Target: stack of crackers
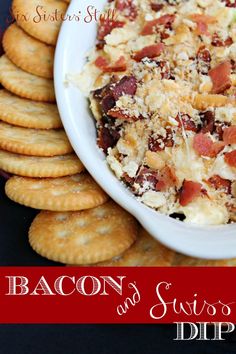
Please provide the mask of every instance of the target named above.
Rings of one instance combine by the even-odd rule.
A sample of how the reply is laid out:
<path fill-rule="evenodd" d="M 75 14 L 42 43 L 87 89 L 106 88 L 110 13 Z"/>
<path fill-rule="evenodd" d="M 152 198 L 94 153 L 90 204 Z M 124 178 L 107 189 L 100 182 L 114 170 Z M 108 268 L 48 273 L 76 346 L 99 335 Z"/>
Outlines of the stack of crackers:
<path fill-rule="evenodd" d="M 0 59 L 0 82 L 3 87 L 0 91 L 0 169 L 12 175 L 6 184 L 6 194 L 12 200 L 26 206 L 42 210 L 32 223 L 29 233 L 29 241 L 33 249 L 40 255 L 52 260 L 71 265 L 124 266 L 218 265 L 226 265 L 226 262 L 205 262 L 175 254 L 155 240 L 141 227 L 133 217 L 112 201 L 85 170 L 81 162 L 75 154 L 66 135 L 56 106 L 53 79 L 53 66 L 55 49 L 61 22 L 47 20 L 36 23 L 32 17 L 25 19 L 24 14 L 33 14 L 38 4 L 38 0 L 14 0 L 12 8 L 16 21 L 6 31 L 3 38 L 3 46 L 5 53 Z M 66 12 L 68 1 L 52 0 L 41 0 L 40 4 L 48 14 L 56 10 L 62 14 Z"/>

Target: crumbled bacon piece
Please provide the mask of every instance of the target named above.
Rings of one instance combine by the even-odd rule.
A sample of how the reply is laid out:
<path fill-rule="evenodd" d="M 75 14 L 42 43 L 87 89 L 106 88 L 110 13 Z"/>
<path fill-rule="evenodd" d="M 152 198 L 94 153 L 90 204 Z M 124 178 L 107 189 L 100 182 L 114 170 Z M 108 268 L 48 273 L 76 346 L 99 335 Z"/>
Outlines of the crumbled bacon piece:
<path fill-rule="evenodd" d="M 202 14 L 194 14 L 190 16 L 191 20 L 195 22 L 197 26 L 196 30 L 196 34 L 199 35 L 209 35 L 208 29 L 208 25 L 216 22 L 216 18 L 214 17 Z"/>
<path fill-rule="evenodd" d="M 104 72 L 119 72 L 126 71 L 127 67 L 126 61 L 124 56 L 121 56 L 113 65 L 109 65 L 109 63 L 107 59 L 103 57 L 99 56 L 94 62 L 96 66 Z"/>
<path fill-rule="evenodd" d="M 209 71 L 209 76 L 211 77 L 213 84 L 212 94 L 218 94 L 223 92 L 231 87 L 232 83 L 230 78 L 231 70 L 231 63 L 228 59 Z"/>
<path fill-rule="evenodd" d="M 203 14 L 193 14 L 191 15 L 190 16 L 191 20 L 195 22 L 199 22 L 199 21 L 203 22 L 207 24 L 213 24 L 217 22 L 216 17 L 211 16 Z"/>
<path fill-rule="evenodd" d="M 148 189 L 150 189 L 158 191 L 165 191 L 172 187 L 176 186 L 177 179 L 174 173 L 170 167 L 166 166 L 165 168 L 160 171 L 155 171 L 150 169 L 146 167 L 144 167 L 140 170 L 138 175 L 136 179 L 135 178 L 135 183 L 140 184 L 141 188 L 145 187 L 145 184 L 148 184 Z"/>
<path fill-rule="evenodd" d="M 159 18 L 151 21 L 146 22 L 146 23 L 141 32 L 141 35 L 149 35 L 153 34 L 158 33 L 160 29 L 159 27 L 162 26 L 167 29 L 171 29 L 172 23 L 173 23 L 175 19 L 175 15 L 164 15 Z"/>
<path fill-rule="evenodd" d="M 224 130 L 231 125 L 230 124 L 230 123 L 223 122 L 217 121 L 215 123 L 215 132 L 217 135 L 219 140 L 222 141 L 223 139 Z"/>
<path fill-rule="evenodd" d="M 122 12 L 124 16 L 128 18 L 132 21 L 135 20 L 138 14 L 137 6 L 135 5 L 133 0 L 116 0 L 116 9 Z"/>
<path fill-rule="evenodd" d="M 200 21 L 196 22 L 197 27 L 196 30 L 196 34 L 200 36 L 203 35 L 209 35 L 208 28 L 208 24 L 204 22 Z"/>
<path fill-rule="evenodd" d="M 104 67 L 104 72 L 122 72 L 127 70 L 127 65 L 126 60 L 124 56 L 121 56 L 114 64 L 114 65 L 109 66 L 105 68 Z"/>
<path fill-rule="evenodd" d="M 151 8 L 153 11 L 158 12 L 163 9 L 164 5 L 164 4 L 151 3 Z"/>
<path fill-rule="evenodd" d="M 230 37 L 229 36 L 226 40 L 222 40 L 216 32 L 213 36 L 212 41 L 212 45 L 216 47 L 227 47 L 233 44 L 233 39 Z"/>
<path fill-rule="evenodd" d="M 109 93 L 102 99 L 101 104 L 101 106 L 104 113 L 107 114 L 109 110 L 110 111 L 116 104 L 116 101 L 111 93 Z"/>
<path fill-rule="evenodd" d="M 140 169 L 140 170 L 137 177 L 136 176 L 135 183 L 137 183 L 141 188 L 145 187 L 145 184 L 148 184 L 148 189 L 150 189 L 155 190 L 157 182 L 158 182 L 158 176 L 157 172 L 150 169 L 146 167 L 144 167 Z"/>
<path fill-rule="evenodd" d="M 135 77 L 133 76 L 125 76 L 117 83 L 116 84 L 113 89 L 113 98 L 114 96 L 115 100 L 118 100 L 120 96 L 125 95 L 135 95 L 137 88 L 137 81 Z"/>
<path fill-rule="evenodd" d="M 165 47 L 163 43 L 158 43 L 160 44 L 156 44 L 145 47 L 141 50 L 137 52 L 134 54 L 133 59 L 138 62 L 140 62 L 143 58 L 147 57 L 148 58 L 153 58 L 158 56 L 163 52 Z"/>
<path fill-rule="evenodd" d="M 127 94 L 128 95 L 133 95 L 136 93 L 137 87 L 137 82 L 135 77 L 133 76 L 124 76 L 120 81 L 116 82 L 113 82 L 116 80 L 116 76 L 111 77 L 111 83 L 102 88 L 97 90 L 93 92 L 93 97 L 99 101 L 101 105 L 102 111 L 106 114 L 115 107 L 116 103 L 120 96 Z"/>
<path fill-rule="evenodd" d="M 179 201 L 181 206 L 186 206 L 189 204 L 201 195 L 202 186 L 201 184 L 196 182 L 190 181 L 185 180 L 181 189 L 180 194 Z"/>
<path fill-rule="evenodd" d="M 212 60 L 210 52 L 205 46 L 201 46 L 198 51 L 197 56 L 197 68 L 198 72 L 204 75 L 207 75 L 210 69 L 211 65 L 211 60 Z"/>
<path fill-rule="evenodd" d="M 225 145 L 225 143 L 221 142 L 213 142 L 210 137 L 209 138 L 206 134 L 200 133 L 194 136 L 193 147 L 196 152 L 201 156 L 211 157 L 212 158 L 217 156 L 220 151 L 222 151 Z"/>
<path fill-rule="evenodd" d="M 123 173 L 122 178 L 123 182 L 124 182 L 130 187 L 132 187 L 135 181 L 135 178 L 130 177 L 127 173 Z"/>
<path fill-rule="evenodd" d="M 226 163 L 230 166 L 236 168 L 236 150 L 231 151 L 233 152 L 226 153 L 224 158 Z"/>
<path fill-rule="evenodd" d="M 213 175 L 208 181 L 208 183 L 212 186 L 217 190 L 221 190 L 228 194 L 232 193 L 231 192 L 231 181 L 226 179 L 224 179 L 217 175 Z"/>
<path fill-rule="evenodd" d="M 123 110 L 116 107 L 117 108 L 111 109 L 108 113 L 108 114 L 110 117 L 120 119 L 126 121 L 135 121 L 139 120 L 139 116 L 138 118 L 134 116 L 130 116 L 128 113 Z"/>
<path fill-rule="evenodd" d="M 236 0 L 223 0 L 223 1 L 227 7 L 229 7 L 236 8 Z"/>
<path fill-rule="evenodd" d="M 188 114 L 180 113 L 179 113 L 175 119 L 179 124 L 180 129 L 181 128 L 184 128 L 185 130 L 197 132 L 198 131 L 198 127 L 196 125 L 194 121 Z"/>
<path fill-rule="evenodd" d="M 175 187 L 177 182 L 177 178 L 173 170 L 168 166 L 166 166 L 160 171 L 158 171 L 158 181 L 155 188 L 158 191 L 167 191 L 169 188 L 174 187 Z"/>
<path fill-rule="evenodd" d="M 204 111 L 206 112 L 201 112 L 199 115 L 202 122 L 202 127 L 200 132 L 204 134 L 209 133 L 213 133 L 215 128 L 215 116 L 213 112 L 211 111 Z"/>
<path fill-rule="evenodd" d="M 120 135 L 118 131 L 117 130 L 110 127 L 109 128 L 105 126 L 101 125 L 98 131 L 98 145 L 106 154 L 108 149 L 109 148 L 113 148 L 116 144 L 120 137 Z"/>
<path fill-rule="evenodd" d="M 227 145 L 236 144 L 236 125 L 234 125 L 228 128 L 225 128 L 223 134 L 223 140 Z"/>
<path fill-rule="evenodd" d="M 161 135 L 151 135 L 149 138 L 148 146 L 150 151 L 155 152 L 161 151 L 165 149 L 165 147 L 173 147 L 174 145 L 174 143 L 173 132 L 171 128 L 167 128 L 166 131 L 166 137 L 164 137 Z"/>
<path fill-rule="evenodd" d="M 125 22 L 121 21 L 117 21 L 109 19 L 110 18 L 106 19 L 104 18 L 100 20 L 100 23 L 98 29 L 98 35 L 97 37 L 99 41 L 103 41 L 106 36 L 111 33 L 111 31 L 115 28 L 122 28 L 125 24 Z"/>
<path fill-rule="evenodd" d="M 109 63 L 107 59 L 101 56 L 100 56 L 96 58 L 95 63 L 94 61 L 95 66 L 102 70 L 104 70 L 107 66 L 108 68 Z"/>
<path fill-rule="evenodd" d="M 161 78 L 164 79 L 170 79 L 174 78 L 171 73 L 170 65 L 169 62 L 161 60 L 162 61 L 156 61 L 157 66 L 160 68 L 161 72 Z"/>

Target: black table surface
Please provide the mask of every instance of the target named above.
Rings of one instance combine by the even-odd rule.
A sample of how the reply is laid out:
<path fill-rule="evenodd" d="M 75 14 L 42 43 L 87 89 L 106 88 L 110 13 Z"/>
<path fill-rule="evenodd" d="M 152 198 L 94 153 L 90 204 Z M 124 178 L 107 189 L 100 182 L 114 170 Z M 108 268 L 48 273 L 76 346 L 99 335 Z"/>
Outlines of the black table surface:
<path fill-rule="evenodd" d="M 183 354 L 187 353 L 192 354 L 216 354 L 220 353 L 229 354 L 236 354 L 236 344 L 235 335 L 228 336 L 227 342 L 177 342 L 173 341 L 175 335 L 175 326 L 135 325 L 15 325 L 0 325 L 0 354 L 72 354 L 76 353 L 87 354 L 94 354 L 98 353 L 103 354 L 145 354 Z M 0 235 L 1 239 L 0 254 L 0 266 L 48 266 L 56 264 L 40 257 L 33 252 L 28 243 L 28 229 L 37 211 L 17 205 L 6 198 L 4 191 L 4 180 L 0 177 Z M 10 0 L 0 0 L 0 35 L 7 25 L 6 19 L 9 15 Z"/>

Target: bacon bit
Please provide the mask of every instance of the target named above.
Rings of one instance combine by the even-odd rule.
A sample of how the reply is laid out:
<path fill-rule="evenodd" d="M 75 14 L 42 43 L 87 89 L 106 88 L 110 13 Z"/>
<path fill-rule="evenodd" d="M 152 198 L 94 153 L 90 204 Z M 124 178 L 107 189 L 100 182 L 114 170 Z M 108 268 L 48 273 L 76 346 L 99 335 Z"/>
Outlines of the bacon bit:
<path fill-rule="evenodd" d="M 165 47 L 163 43 L 158 43 L 160 44 L 156 44 L 145 47 L 141 50 L 137 52 L 136 53 L 133 57 L 133 58 L 135 61 L 140 62 L 143 58 L 147 57 L 149 58 L 153 58 L 158 56 L 163 52 Z"/>
<path fill-rule="evenodd" d="M 179 124 L 178 126 L 181 128 L 185 127 L 184 128 L 185 130 L 197 132 L 198 130 L 198 128 L 193 120 L 188 114 L 180 113 L 179 113 L 175 119 Z"/>
<path fill-rule="evenodd" d="M 197 22 L 203 22 L 207 24 L 213 24 L 217 22 L 216 17 L 211 16 L 203 14 L 192 14 L 190 17 L 192 21 Z"/>
<path fill-rule="evenodd" d="M 114 96 L 115 100 L 118 100 L 120 96 L 125 95 L 135 95 L 137 88 L 137 81 L 135 77 L 133 76 L 124 76 L 115 86 L 113 89 L 113 98 Z"/>
<path fill-rule="evenodd" d="M 223 0 L 223 1 L 227 7 L 229 7 L 236 8 L 236 0 L 232 1 L 234 0 Z"/>
<path fill-rule="evenodd" d="M 177 179 L 174 173 L 170 167 L 166 166 L 165 168 L 160 171 L 154 171 L 146 167 L 143 167 L 140 171 L 135 181 L 135 183 L 139 184 L 142 188 L 143 186 L 144 188 L 145 182 L 149 182 L 149 184 L 148 188 L 153 190 L 160 191 L 165 191 L 172 187 L 176 186 Z"/>
<path fill-rule="evenodd" d="M 218 142 L 214 142 L 212 148 L 212 152 L 211 150 L 212 157 L 216 157 L 224 148 L 225 147 L 225 143 L 220 141 Z"/>
<path fill-rule="evenodd" d="M 174 78 L 171 73 L 170 65 L 169 62 L 165 61 L 156 61 L 157 66 L 161 69 L 161 78 L 164 79 L 168 79 L 168 80 L 172 78 Z"/>
<path fill-rule="evenodd" d="M 123 173 L 122 178 L 122 179 L 127 185 L 131 187 L 134 183 L 135 182 L 135 178 L 130 177 L 127 173 Z"/>
<path fill-rule="evenodd" d="M 147 21 L 141 32 L 141 35 L 149 35 L 154 34 L 159 32 L 159 26 L 163 26 L 166 28 L 172 29 L 171 28 L 171 26 L 175 19 L 175 15 L 165 15 L 157 19 L 151 21 Z"/>
<path fill-rule="evenodd" d="M 101 56 L 99 56 L 95 61 L 94 63 L 99 69 L 104 70 L 104 68 L 108 67 L 109 63 L 107 59 Z"/>
<path fill-rule="evenodd" d="M 225 145 L 223 142 L 216 142 L 214 143 L 206 134 L 200 133 L 194 136 L 193 147 L 196 152 L 201 156 L 211 157 L 212 158 L 217 156 L 220 151 L 222 151 Z"/>
<path fill-rule="evenodd" d="M 115 28 L 122 28 L 125 24 L 125 22 L 121 21 L 117 21 L 106 18 L 106 19 L 104 18 L 100 20 L 100 22 L 98 30 L 98 35 L 97 37 L 99 41 L 103 41 L 106 36 L 111 33 L 111 31 Z"/>
<path fill-rule="evenodd" d="M 210 64 L 212 59 L 211 56 L 209 49 L 204 46 L 201 46 L 198 51 L 197 56 L 197 66 L 198 72 L 204 75 L 208 74 L 209 70 L 210 70 L 211 64 Z"/>
<path fill-rule="evenodd" d="M 102 50 L 104 47 L 106 43 L 105 40 L 99 40 L 96 45 L 96 49 L 98 50 Z"/>
<path fill-rule="evenodd" d="M 107 59 L 103 57 L 99 56 L 94 62 L 96 66 L 104 72 L 119 72 L 126 71 L 127 67 L 126 60 L 124 56 L 122 56 L 113 64 L 115 65 L 109 65 L 109 63 Z"/>
<path fill-rule="evenodd" d="M 205 112 L 201 112 L 199 115 L 201 120 L 203 124 L 203 126 L 200 131 L 200 132 L 204 134 L 209 133 L 213 133 L 215 128 L 215 116 L 213 112 L 211 111 L 207 111 Z"/>
<path fill-rule="evenodd" d="M 202 14 L 194 14 L 190 16 L 191 20 L 195 22 L 197 24 L 196 33 L 198 35 L 209 35 L 208 28 L 208 24 L 211 24 L 216 22 L 216 18 L 214 17 Z"/>
<path fill-rule="evenodd" d="M 116 107 L 117 108 L 111 109 L 108 113 L 108 115 L 113 118 L 120 119 L 126 121 L 135 121 L 139 120 L 139 118 L 132 116 L 130 116 L 121 109 L 120 109 Z"/>
<path fill-rule="evenodd" d="M 232 84 L 230 77 L 231 71 L 231 63 L 228 59 L 209 71 L 209 76 L 211 77 L 213 84 L 212 94 L 218 94 L 224 92 L 225 90 L 230 88 Z"/>
<path fill-rule="evenodd" d="M 166 132 L 166 137 L 164 138 L 163 136 L 159 135 L 157 137 L 151 136 L 149 138 L 148 147 L 149 145 L 149 150 L 153 152 L 163 151 L 165 148 L 166 147 L 173 147 L 174 145 L 173 132 L 170 128 L 168 129 L 167 127 Z"/>
<path fill-rule="evenodd" d="M 216 47 L 225 47 L 229 46 L 233 44 L 233 41 L 231 37 L 229 37 L 225 40 L 220 39 L 219 35 L 216 32 L 213 36 L 212 42 L 211 44 Z"/>
<path fill-rule="evenodd" d="M 202 184 L 196 182 L 190 181 L 185 180 L 182 187 L 180 191 L 180 195 L 179 200 L 181 206 L 186 206 L 189 204 L 201 195 L 202 185 Z"/>
<path fill-rule="evenodd" d="M 226 145 L 236 144 L 236 125 L 234 125 L 230 127 L 225 129 L 223 133 L 223 141 L 224 141 Z"/>
<path fill-rule="evenodd" d="M 151 9 L 156 12 L 159 12 L 164 6 L 165 5 L 161 4 L 151 3 Z"/>
<path fill-rule="evenodd" d="M 226 179 L 224 179 L 217 175 L 212 176 L 207 182 L 217 190 L 221 190 L 228 194 L 232 193 L 231 192 L 231 181 Z"/>
<path fill-rule="evenodd" d="M 101 126 L 98 132 L 98 146 L 106 153 L 109 148 L 113 148 L 116 144 L 120 137 L 120 135 L 118 131 L 114 129 L 110 129 L 104 126 Z"/>
<path fill-rule="evenodd" d="M 167 191 L 169 188 L 174 187 L 176 186 L 177 182 L 177 178 L 173 170 L 168 166 L 164 167 L 161 171 L 158 172 L 158 181 L 155 189 L 158 191 Z"/>
<path fill-rule="evenodd" d="M 115 63 L 114 65 L 109 66 L 103 69 L 105 70 L 102 71 L 107 72 L 122 72 L 127 70 L 127 65 L 126 60 L 124 56 L 121 56 Z"/>
<path fill-rule="evenodd" d="M 224 159 L 225 157 L 225 161 L 229 166 L 233 167 L 236 167 L 236 150 L 231 151 L 233 152 L 226 153 Z"/>
<path fill-rule="evenodd" d="M 158 182 L 158 176 L 157 172 L 150 169 L 146 167 L 142 167 L 144 168 L 141 168 L 135 180 L 135 183 L 139 184 L 142 187 L 144 187 L 145 182 L 148 182 L 149 184 L 149 188 L 155 191 L 156 185 Z"/>
<path fill-rule="evenodd" d="M 116 9 L 122 12 L 123 12 L 124 16 L 128 18 L 132 21 L 135 20 L 138 14 L 138 11 L 136 6 L 133 2 L 133 0 L 116 0 Z"/>
<path fill-rule="evenodd" d="M 232 59 L 231 60 L 231 64 L 233 72 L 236 68 L 236 61 Z"/>
<path fill-rule="evenodd" d="M 116 101 L 111 93 L 108 94 L 102 99 L 101 104 L 103 112 L 106 114 L 116 105 Z"/>
<path fill-rule="evenodd" d="M 224 130 L 231 125 L 230 124 L 230 123 L 223 122 L 217 121 L 215 123 L 215 132 L 218 136 L 219 140 L 221 140 L 222 142 L 223 138 Z"/>
<path fill-rule="evenodd" d="M 195 33 L 199 36 L 204 35 L 208 36 L 210 35 L 208 31 L 208 24 L 204 22 L 200 21 L 198 21 L 197 23 L 196 21 L 197 27 L 195 31 Z"/>

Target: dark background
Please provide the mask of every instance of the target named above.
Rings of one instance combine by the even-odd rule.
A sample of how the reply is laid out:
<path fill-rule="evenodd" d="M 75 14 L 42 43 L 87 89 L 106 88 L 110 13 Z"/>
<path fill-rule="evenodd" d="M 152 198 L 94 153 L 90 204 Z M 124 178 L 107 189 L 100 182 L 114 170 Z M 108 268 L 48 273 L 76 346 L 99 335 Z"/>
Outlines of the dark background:
<path fill-rule="evenodd" d="M 161 354 L 216 354 L 220 353 L 229 354 L 236 354 L 236 338 L 235 334 L 227 336 L 227 341 L 223 342 L 176 342 L 172 340 L 176 337 L 175 326 L 145 325 L 36 325 L 0 325 L 0 354 L 72 354 L 76 353 L 87 354 L 152 354 L 156 353 Z M 31 265 L 40 266 L 56 265 L 54 263 L 46 260 L 36 255 L 31 249 L 27 240 L 27 233 L 30 225 L 37 211 L 20 206 L 7 199 L 4 193 L 4 180 L 0 177 L 0 266 L 27 266 Z M 11 0 L 0 0 L 0 36 L 7 24 L 6 22 Z"/>

